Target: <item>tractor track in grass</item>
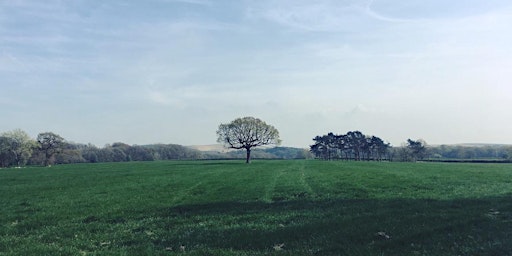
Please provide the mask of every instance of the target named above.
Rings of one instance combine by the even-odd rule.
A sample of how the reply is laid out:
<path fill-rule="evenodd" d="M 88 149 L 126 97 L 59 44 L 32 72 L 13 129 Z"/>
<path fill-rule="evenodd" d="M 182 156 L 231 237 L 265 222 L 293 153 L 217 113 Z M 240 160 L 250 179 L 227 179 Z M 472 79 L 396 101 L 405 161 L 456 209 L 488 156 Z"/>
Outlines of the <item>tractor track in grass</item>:
<path fill-rule="evenodd" d="M 307 169 L 304 161 L 301 161 L 300 164 L 301 164 L 299 168 L 300 173 L 300 177 L 299 181 L 302 186 L 306 192 L 308 196 L 309 197 L 313 197 L 313 198 L 317 196 L 317 194 L 313 189 L 307 180 L 306 173 Z"/>
<path fill-rule="evenodd" d="M 279 169 L 274 172 L 270 181 L 266 187 L 265 189 L 265 193 L 263 199 L 263 201 L 267 203 L 271 203 L 275 200 L 273 200 L 273 195 L 274 195 L 277 183 L 281 176 L 285 173 L 284 170 L 285 169 Z"/>
<path fill-rule="evenodd" d="M 307 180 L 307 169 L 304 161 L 297 161 L 290 165 L 274 170 L 272 177 L 265 190 L 265 196 L 263 197 L 263 201 L 269 203 L 287 200 L 295 200 L 309 198 L 313 198 L 317 195 Z M 282 177 L 288 177 L 286 179 Z"/>

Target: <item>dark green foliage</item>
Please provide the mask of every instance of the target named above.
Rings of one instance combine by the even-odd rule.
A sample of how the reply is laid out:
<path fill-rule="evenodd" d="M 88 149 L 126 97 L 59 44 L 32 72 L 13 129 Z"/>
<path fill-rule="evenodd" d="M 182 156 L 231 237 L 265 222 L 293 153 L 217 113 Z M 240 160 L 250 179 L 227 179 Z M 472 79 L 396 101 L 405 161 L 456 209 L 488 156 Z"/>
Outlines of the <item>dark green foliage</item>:
<path fill-rule="evenodd" d="M 315 161 L 296 160 L 292 161 L 257 161 L 248 166 L 239 161 L 182 161 L 65 165 L 49 168 L 0 169 L 0 255 L 354 255 L 511 255 L 512 248 L 512 164 L 466 164 Z"/>
<path fill-rule="evenodd" d="M 385 160 L 389 160 L 388 151 L 390 147 L 390 143 L 384 143 L 384 141 L 378 137 L 365 135 L 359 131 L 350 131 L 344 135 L 336 135 L 332 133 L 328 133 L 327 135 L 313 137 L 315 144 L 310 146 L 310 150 L 318 159 L 329 160 L 340 159 L 361 161 L 362 160 L 378 160 L 376 161 Z"/>
<path fill-rule="evenodd" d="M 412 161 L 423 160 L 426 156 L 427 152 L 426 143 L 422 140 L 414 140 L 408 139 L 407 142 L 407 146 L 406 146 L 408 153 L 409 157 L 408 158 Z"/>

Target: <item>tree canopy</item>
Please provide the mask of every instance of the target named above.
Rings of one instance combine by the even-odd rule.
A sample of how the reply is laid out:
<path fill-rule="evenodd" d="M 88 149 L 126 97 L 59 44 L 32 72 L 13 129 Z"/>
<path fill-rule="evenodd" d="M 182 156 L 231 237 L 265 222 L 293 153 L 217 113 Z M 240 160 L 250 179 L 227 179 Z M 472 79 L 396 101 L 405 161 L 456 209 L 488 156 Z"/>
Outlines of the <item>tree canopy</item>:
<path fill-rule="evenodd" d="M 425 158 L 427 151 L 426 147 L 426 143 L 425 141 L 420 139 L 415 141 L 416 140 L 408 139 L 407 142 L 407 146 L 406 146 L 409 151 L 410 156 L 412 161 L 422 160 Z"/>
<path fill-rule="evenodd" d="M 32 152 L 35 146 L 35 141 L 31 139 L 27 133 L 20 129 L 16 129 L 11 131 L 5 132 L 0 136 L 0 155 L 2 156 L 1 165 L 6 166 L 14 165 L 18 167 L 24 166 L 32 155 Z"/>
<path fill-rule="evenodd" d="M 43 132 L 45 133 L 40 133 L 37 138 L 37 141 L 39 145 L 39 149 L 44 153 L 45 159 L 45 163 L 44 161 L 45 166 L 50 166 L 53 160 L 54 160 L 53 157 L 58 153 L 62 151 L 63 144 L 65 140 L 59 135 L 56 134 L 52 132 Z"/>
<path fill-rule="evenodd" d="M 387 157 L 388 150 L 390 147 L 389 143 L 384 143 L 384 141 L 378 137 L 374 136 L 368 136 L 359 131 L 351 131 L 343 135 L 336 135 L 330 132 L 326 135 L 314 137 L 315 144 L 310 146 L 311 152 L 318 158 L 326 160 L 341 159 L 349 160 L 350 159 L 358 161 L 363 160 L 381 160 Z"/>
<path fill-rule="evenodd" d="M 257 118 L 251 117 L 245 117 L 241 118 L 238 118 L 227 124 L 220 124 L 217 133 L 219 143 L 223 143 L 226 147 L 234 149 L 246 149 L 246 163 L 250 163 L 251 149 L 255 147 L 274 144 L 279 145 L 281 141 L 279 138 L 279 132 L 274 126 L 266 124 L 265 122 Z"/>

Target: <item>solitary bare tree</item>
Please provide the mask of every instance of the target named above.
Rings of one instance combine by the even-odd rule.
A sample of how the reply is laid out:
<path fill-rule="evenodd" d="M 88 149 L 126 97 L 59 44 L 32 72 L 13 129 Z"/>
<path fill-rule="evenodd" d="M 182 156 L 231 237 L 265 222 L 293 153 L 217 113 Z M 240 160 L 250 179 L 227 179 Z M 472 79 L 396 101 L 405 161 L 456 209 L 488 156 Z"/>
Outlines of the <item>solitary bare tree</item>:
<path fill-rule="evenodd" d="M 245 117 L 241 118 L 238 118 L 227 124 L 220 124 L 217 133 L 219 143 L 223 143 L 226 147 L 236 149 L 246 149 L 246 163 L 250 163 L 251 148 L 259 146 L 275 144 L 275 145 L 279 145 L 281 141 L 279 138 L 279 133 L 277 129 L 271 125 L 266 124 L 265 122 L 257 118 L 251 117 Z"/>

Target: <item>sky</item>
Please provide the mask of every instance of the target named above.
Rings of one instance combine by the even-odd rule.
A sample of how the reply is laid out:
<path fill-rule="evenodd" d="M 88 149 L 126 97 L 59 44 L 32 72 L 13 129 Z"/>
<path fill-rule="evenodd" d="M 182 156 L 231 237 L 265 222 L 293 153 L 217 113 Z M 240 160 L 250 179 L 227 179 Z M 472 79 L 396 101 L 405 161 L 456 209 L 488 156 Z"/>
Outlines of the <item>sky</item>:
<path fill-rule="evenodd" d="M 429 144 L 482 143 L 512 144 L 512 0 L 407 0 L 217 0 L 108 0 L 0 0 L 0 133 L 20 128 L 35 138 L 38 133 L 52 131 L 70 141 L 101 146 L 115 142 L 133 144 L 170 143 L 186 145 L 215 145 L 218 125 L 245 116 L 257 117 L 279 129 L 283 146 L 306 147 L 313 144 L 312 137 L 330 132 L 341 134 L 356 130 L 379 137 L 397 147 L 408 139 L 423 139 Z"/>

